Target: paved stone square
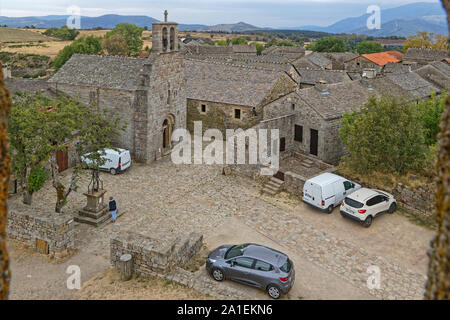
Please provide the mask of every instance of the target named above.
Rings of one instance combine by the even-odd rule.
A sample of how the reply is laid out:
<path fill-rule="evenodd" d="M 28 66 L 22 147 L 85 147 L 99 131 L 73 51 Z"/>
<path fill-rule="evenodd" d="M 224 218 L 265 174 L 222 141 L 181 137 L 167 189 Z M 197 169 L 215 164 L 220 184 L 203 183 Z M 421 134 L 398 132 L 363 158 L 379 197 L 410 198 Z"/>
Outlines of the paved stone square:
<path fill-rule="evenodd" d="M 295 287 L 286 299 L 422 299 L 427 263 L 426 251 L 434 232 L 413 224 L 399 214 L 381 216 L 370 229 L 363 228 L 358 224 L 340 217 L 337 208 L 332 215 L 324 214 L 306 206 L 296 198 L 283 193 L 274 197 L 262 194 L 260 185 L 245 177 L 222 175 L 221 166 L 186 165 L 175 165 L 167 159 L 148 165 L 134 164 L 127 172 L 114 176 L 107 173 L 100 174 L 108 196 L 116 198 L 118 209 L 126 211 L 115 224 L 111 224 L 99 229 L 86 225 L 76 224 L 76 245 L 79 250 L 64 266 L 76 262 L 84 273 L 83 282 L 97 273 L 108 269 L 110 238 L 119 231 L 128 230 L 161 239 L 197 232 L 205 236 L 206 245 L 211 249 L 222 243 L 239 243 L 243 241 L 252 241 L 265 244 L 288 253 L 295 265 L 297 277 Z M 51 287 L 42 298 L 72 298 L 72 294 L 63 289 L 67 277 L 61 266 L 50 264 L 42 259 L 33 259 L 34 266 L 24 257 L 15 262 L 13 253 L 12 269 L 13 273 L 11 298 L 22 299 L 30 298 L 30 286 Z M 33 209 L 52 211 L 56 196 L 49 182 L 44 189 L 34 195 Z M 79 191 L 71 195 L 65 213 L 73 213 L 85 205 L 84 190 L 87 186 L 89 177 L 87 173 L 81 182 Z M 266 299 L 265 293 L 236 283 L 224 282 L 219 287 L 232 287 L 240 292 L 239 297 Z M 381 290 L 369 290 L 366 283 L 369 276 L 366 269 L 371 266 L 379 266 L 381 273 Z M 27 286 L 27 273 L 32 273 L 35 268 L 41 270 L 40 278 Z M 203 268 L 194 276 L 201 279 L 208 277 Z M 9 207 L 13 207 L 20 197 L 15 196 L 9 200 Z M 66 180 L 70 179 L 70 170 L 64 174 Z M 61 285 L 55 285 L 59 280 Z"/>

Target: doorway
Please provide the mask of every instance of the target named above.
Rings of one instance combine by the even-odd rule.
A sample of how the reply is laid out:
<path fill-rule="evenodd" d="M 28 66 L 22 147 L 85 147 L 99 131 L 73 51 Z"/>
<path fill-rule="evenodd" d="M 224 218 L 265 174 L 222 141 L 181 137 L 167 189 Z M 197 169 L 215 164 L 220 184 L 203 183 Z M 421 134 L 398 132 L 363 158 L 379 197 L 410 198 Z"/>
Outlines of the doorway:
<path fill-rule="evenodd" d="M 318 130 L 312 129 L 310 129 L 310 154 L 317 156 L 318 156 Z"/>
<path fill-rule="evenodd" d="M 62 172 L 68 169 L 68 152 L 66 151 L 58 150 L 56 153 L 56 159 L 58 167 L 58 172 Z"/>
<path fill-rule="evenodd" d="M 167 152 L 168 150 L 172 149 L 172 135 L 174 127 L 174 118 L 171 114 L 164 120 L 163 125 L 163 139 L 162 144 L 163 152 Z"/>

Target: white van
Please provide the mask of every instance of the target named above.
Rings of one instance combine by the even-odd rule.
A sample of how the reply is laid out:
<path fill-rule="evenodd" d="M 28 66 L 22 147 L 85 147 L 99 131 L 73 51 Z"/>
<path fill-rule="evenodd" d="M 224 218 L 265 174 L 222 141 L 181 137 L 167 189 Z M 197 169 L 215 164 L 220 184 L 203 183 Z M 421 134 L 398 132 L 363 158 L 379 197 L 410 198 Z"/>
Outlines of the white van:
<path fill-rule="evenodd" d="M 355 183 L 337 175 L 330 173 L 325 173 L 306 181 L 303 188 L 302 201 L 330 214 L 336 206 L 340 205 L 346 196 L 361 188 L 361 185 Z"/>
<path fill-rule="evenodd" d="M 108 171 L 112 174 L 115 175 L 127 169 L 131 166 L 131 160 L 130 151 L 123 149 L 117 149 L 117 151 L 112 149 L 104 149 L 104 155 L 101 157 L 106 160 L 104 164 L 99 168 L 102 170 Z M 88 167 L 92 161 L 86 157 L 90 154 L 87 154 L 81 157 L 81 159 Z"/>

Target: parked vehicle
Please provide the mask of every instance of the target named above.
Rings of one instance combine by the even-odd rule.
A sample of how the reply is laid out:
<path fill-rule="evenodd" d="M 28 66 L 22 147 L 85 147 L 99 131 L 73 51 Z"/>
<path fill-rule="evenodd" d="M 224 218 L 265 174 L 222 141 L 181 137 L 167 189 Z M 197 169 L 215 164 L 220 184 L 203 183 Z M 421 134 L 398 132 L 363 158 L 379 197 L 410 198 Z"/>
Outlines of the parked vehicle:
<path fill-rule="evenodd" d="M 347 196 L 341 204 L 340 212 L 343 217 L 347 217 L 362 223 L 364 227 L 369 228 L 376 217 L 386 212 L 391 214 L 396 211 L 397 206 L 395 198 L 390 194 L 386 192 L 374 189 L 363 188 Z"/>
<path fill-rule="evenodd" d="M 282 294 L 288 293 L 294 284 L 295 276 L 294 265 L 287 255 L 276 250 L 263 246 L 255 244 L 243 244 L 241 245 L 224 245 L 214 250 L 210 253 L 206 262 L 206 269 L 216 281 L 221 281 L 228 279 L 259 288 L 266 291 L 274 299 L 280 298 Z"/>
<path fill-rule="evenodd" d="M 317 208 L 330 214 L 332 213 L 333 209 L 339 205 L 345 197 L 351 194 L 362 187 L 360 185 L 337 175 L 330 173 L 324 173 L 306 181 L 303 188 L 302 197 L 302 201 Z"/>
<path fill-rule="evenodd" d="M 131 156 L 129 151 L 124 149 L 116 149 L 118 150 L 110 149 L 104 149 L 104 155 L 102 155 L 102 158 L 105 159 L 105 163 L 99 167 L 101 170 L 108 171 L 113 175 L 124 171 L 131 166 Z M 87 168 L 94 162 L 92 160 L 88 159 L 89 153 L 81 157 L 81 159 Z"/>

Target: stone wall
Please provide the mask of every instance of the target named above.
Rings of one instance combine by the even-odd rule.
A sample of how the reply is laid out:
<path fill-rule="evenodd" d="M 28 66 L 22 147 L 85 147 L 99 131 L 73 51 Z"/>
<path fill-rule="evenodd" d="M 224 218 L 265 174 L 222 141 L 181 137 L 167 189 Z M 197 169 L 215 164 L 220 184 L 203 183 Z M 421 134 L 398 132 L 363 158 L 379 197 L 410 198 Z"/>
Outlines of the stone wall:
<path fill-rule="evenodd" d="M 75 244 L 74 221 L 71 215 L 48 213 L 32 212 L 27 208 L 22 207 L 10 208 L 8 213 L 7 234 L 8 238 L 13 239 L 35 249 L 37 240 L 42 240 L 48 242 L 48 249 L 50 257 L 58 259 L 67 256 L 70 250 L 75 249 Z"/>
<path fill-rule="evenodd" d="M 181 237 L 174 239 L 155 239 L 139 234 L 132 232 L 124 232 L 117 235 L 110 240 L 110 261 L 113 267 L 120 269 L 120 257 L 124 254 L 131 254 L 133 259 L 133 272 L 140 274 L 147 274 L 151 275 L 154 273 L 166 274 L 172 271 L 177 267 L 182 267 L 186 265 L 194 255 L 199 252 L 203 244 L 203 236 L 195 233 L 192 233 L 186 237 Z"/>
<path fill-rule="evenodd" d="M 347 71 L 358 72 L 363 70 L 364 69 L 374 69 L 378 72 L 377 73 L 381 72 L 382 67 L 361 56 L 347 62 L 345 62 L 345 70 Z"/>
<path fill-rule="evenodd" d="M 250 106 L 239 106 L 216 102 L 211 102 L 189 99 L 187 100 L 187 128 L 192 135 L 194 131 L 194 121 L 202 121 L 203 134 L 207 129 L 219 129 L 224 135 L 227 129 L 247 129 L 252 127 L 261 121 L 262 117 L 262 113 L 260 112 L 255 116 Z M 234 109 L 241 109 L 241 119 L 235 119 Z M 206 112 L 201 112 L 201 106 L 202 104 L 206 106 Z"/>

